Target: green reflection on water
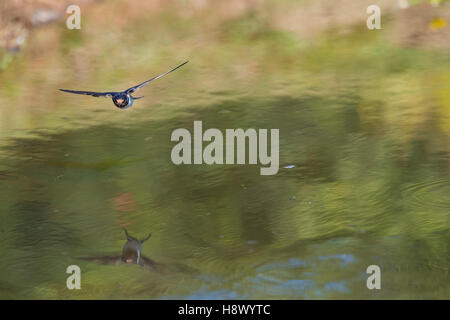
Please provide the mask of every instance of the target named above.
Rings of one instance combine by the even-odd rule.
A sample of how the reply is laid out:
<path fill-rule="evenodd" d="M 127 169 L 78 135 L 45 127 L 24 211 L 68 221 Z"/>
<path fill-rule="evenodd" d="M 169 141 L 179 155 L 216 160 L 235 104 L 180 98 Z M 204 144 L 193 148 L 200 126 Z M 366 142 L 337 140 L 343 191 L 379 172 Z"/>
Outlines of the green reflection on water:
<path fill-rule="evenodd" d="M 365 268 L 371 264 L 385 265 L 385 288 L 377 297 L 438 297 L 447 293 L 448 261 L 448 192 L 450 183 L 439 144 L 431 150 L 431 143 L 443 138 L 438 131 L 430 127 L 428 135 L 415 138 L 409 153 L 400 155 L 388 135 L 372 136 L 361 132 L 354 105 L 347 103 L 331 108 L 327 98 L 272 97 L 266 100 L 248 98 L 214 105 L 200 112 L 192 108 L 190 116 L 141 123 L 129 129 L 100 125 L 66 132 L 46 135 L 41 139 L 16 139 L 7 149 L 12 157 L 3 160 L 2 184 L 8 187 L 1 190 L 3 219 L 2 232 L 2 274 L 9 274 L 2 282 L 5 297 L 89 297 L 121 298 L 204 297 L 285 298 L 374 297 L 365 287 Z M 292 169 L 281 169 L 278 175 L 271 177 L 260 176 L 258 166 L 175 166 L 170 161 L 170 132 L 181 126 L 191 130 L 195 119 L 202 119 L 205 127 L 280 128 L 281 164 L 296 164 Z M 122 225 L 142 235 L 151 231 L 153 235 L 142 251 L 163 266 L 157 271 L 128 265 L 108 266 L 82 261 L 78 257 L 119 254 L 124 240 Z M 83 271 L 83 291 L 74 293 L 64 289 L 65 266 L 78 263 Z M 328 122 L 318 121 L 326 113 Z"/>

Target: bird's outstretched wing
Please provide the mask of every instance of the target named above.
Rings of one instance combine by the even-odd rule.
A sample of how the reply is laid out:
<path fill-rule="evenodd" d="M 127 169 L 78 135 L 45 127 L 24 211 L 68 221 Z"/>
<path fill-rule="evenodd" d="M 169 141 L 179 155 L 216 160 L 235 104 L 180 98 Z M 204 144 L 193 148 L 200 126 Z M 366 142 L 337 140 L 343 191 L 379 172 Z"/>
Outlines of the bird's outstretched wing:
<path fill-rule="evenodd" d="M 126 237 L 128 241 L 134 241 L 139 242 L 137 239 L 129 235 L 126 229 L 124 228 L 123 228 L 125 232 Z"/>
<path fill-rule="evenodd" d="M 147 237 L 141 240 L 140 243 L 144 243 L 146 241 L 151 237 L 151 232 Z"/>
<path fill-rule="evenodd" d="M 143 254 L 140 258 L 139 264 L 142 266 L 147 267 L 155 268 L 157 265 L 157 263 L 151 259 L 146 257 Z"/>
<path fill-rule="evenodd" d="M 114 95 L 119 93 L 115 92 L 100 92 L 82 91 L 69 90 L 63 89 L 59 89 L 60 91 L 77 94 L 90 95 L 96 97 L 103 97 L 110 98 L 114 96 Z"/>
<path fill-rule="evenodd" d="M 122 263 L 121 258 L 121 256 L 99 256 L 97 257 L 80 257 L 79 259 L 86 261 L 96 262 L 101 264 L 108 265 L 117 265 Z"/>
<path fill-rule="evenodd" d="M 164 76 L 174 71 L 189 62 L 187 61 L 178 66 L 166 72 L 155 77 L 140 84 L 130 88 L 126 90 L 125 91 L 126 94 L 130 94 L 134 92 L 144 86 L 151 82 Z"/>

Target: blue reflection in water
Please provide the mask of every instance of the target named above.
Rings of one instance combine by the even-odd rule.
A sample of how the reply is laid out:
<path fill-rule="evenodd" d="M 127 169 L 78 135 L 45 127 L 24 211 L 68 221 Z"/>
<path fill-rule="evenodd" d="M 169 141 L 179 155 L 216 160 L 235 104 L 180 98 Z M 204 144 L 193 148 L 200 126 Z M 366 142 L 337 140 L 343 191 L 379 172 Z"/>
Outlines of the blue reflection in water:
<path fill-rule="evenodd" d="M 183 299 L 192 300 L 204 300 L 208 299 L 215 300 L 234 299 L 238 299 L 238 298 L 242 299 L 246 297 L 239 295 L 235 292 L 230 290 L 217 290 L 207 291 L 209 290 L 203 288 L 188 296 Z"/>
<path fill-rule="evenodd" d="M 268 264 L 258 268 L 257 270 L 261 272 L 262 271 L 267 271 L 280 269 L 293 268 L 306 267 L 308 263 L 304 260 L 296 258 L 291 258 L 286 261 Z"/>
<path fill-rule="evenodd" d="M 350 293 L 350 291 L 344 283 L 345 282 L 330 282 L 325 284 L 324 289 L 327 291 L 337 291 L 343 293 Z"/>
<path fill-rule="evenodd" d="M 177 296 L 165 297 L 169 299 L 186 299 L 190 300 L 197 299 L 249 299 L 257 297 L 263 294 L 268 294 L 273 297 L 281 296 L 279 297 L 301 298 L 308 299 L 312 297 L 321 298 L 327 293 L 337 292 L 340 293 L 349 293 L 351 292 L 344 281 L 335 281 L 326 283 L 322 285 L 318 283 L 313 279 L 317 273 L 306 268 L 314 268 L 323 261 L 335 261 L 340 267 L 344 267 L 356 262 L 355 257 L 351 254 L 333 254 L 331 255 L 320 256 L 307 260 L 293 257 L 282 261 L 270 263 L 259 267 L 255 269 L 257 275 L 249 275 L 243 279 L 240 277 L 224 277 L 212 274 L 203 274 L 196 278 L 202 282 L 200 289 L 184 296 Z M 218 288 L 217 283 L 222 287 L 232 288 L 230 290 Z M 208 284 L 215 284 L 213 287 Z"/>
<path fill-rule="evenodd" d="M 320 261 L 324 261 L 334 259 L 340 260 L 341 262 L 341 266 L 346 266 L 356 261 L 353 255 L 351 254 L 333 254 L 335 255 L 321 256 L 318 258 Z"/>
<path fill-rule="evenodd" d="M 286 281 L 279 286 L 276 287 L 277 289 L 294 291 L 294 293 L 304 293 L 305 290 L 309 290 L 314 288 L 315 282 L 316 281 L 310 280 L 306 280 L 299 279 L 295 280 L 290 280 Z"/>

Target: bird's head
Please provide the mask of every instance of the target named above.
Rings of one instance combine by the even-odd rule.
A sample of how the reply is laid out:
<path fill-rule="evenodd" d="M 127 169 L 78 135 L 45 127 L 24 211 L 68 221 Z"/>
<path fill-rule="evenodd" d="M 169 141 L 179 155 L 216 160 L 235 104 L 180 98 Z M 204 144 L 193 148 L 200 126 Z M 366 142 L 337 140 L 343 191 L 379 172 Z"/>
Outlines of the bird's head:
<path fill-rule="evenodd" d="M 120 108 L 123 108 L 128 106 L 130 102 L 130 96 L 126 94 L 122 93 L 117 95 L 112 98 L 115 105 Z"/>

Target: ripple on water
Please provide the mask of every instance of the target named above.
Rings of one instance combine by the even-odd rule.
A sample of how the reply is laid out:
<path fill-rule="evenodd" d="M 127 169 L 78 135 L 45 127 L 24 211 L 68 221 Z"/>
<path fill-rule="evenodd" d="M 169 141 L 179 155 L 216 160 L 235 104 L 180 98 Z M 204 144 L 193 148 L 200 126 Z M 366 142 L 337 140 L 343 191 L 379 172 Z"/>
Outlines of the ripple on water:
<path fill-rule="evenodd" d="M 450 193 L 450 178 L 445 180 L 432 181 L 423 183 L 419 183 L 411 185 L 402 190 L 403 197 L 407 202 L 417 206 L 436 208 L 450 208 L 450 197 L 448 196 Z"/>

